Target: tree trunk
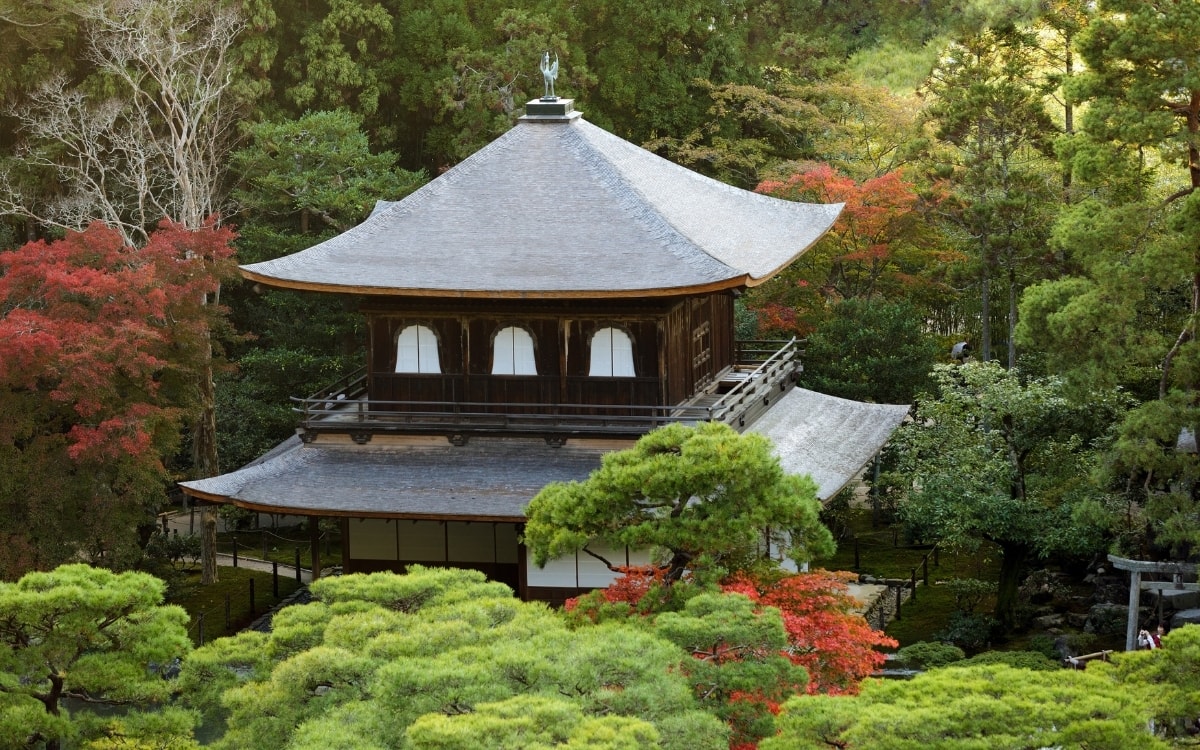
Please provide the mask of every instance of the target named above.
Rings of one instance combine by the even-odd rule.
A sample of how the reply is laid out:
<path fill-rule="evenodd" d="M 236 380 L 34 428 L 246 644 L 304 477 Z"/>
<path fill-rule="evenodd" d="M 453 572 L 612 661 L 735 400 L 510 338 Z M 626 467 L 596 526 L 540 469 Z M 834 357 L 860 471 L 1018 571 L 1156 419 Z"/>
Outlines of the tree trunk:
<path fill-rule="evenodd" d="M 981 361 L 986 362 L 991 361 L 991 333 L 990 310 L 990 270 L 985 257 L 983 267 L 983 275 L 981 281 Z"/>
<path fill-rule="evenodd" d="M 994 616 L 1002 629 L 1006 632 L 1012 629 L 1016 601 L 1029 550 L 1025 545 L 1009 543 L 1001 546 L 1001 563 Z"/>
<path fill-rule="evenodd" d="M 1009 275 L 1007 335 L 1008 339 L 1007 346 L 1008 368 L 1012 370 L 1016 365 L 1017 352 L 1015 342 L 1015 329 L 1018 319 L 1018 291 L 1015 271 L 1012 264 L 1009 266 Z"/>
<path fill-rule="evenodd" d="M 206 585 L 218 582 L 219 578 L 216 560 L 216 532 L 217 524 L 216 509 L 210 505 L 204 505 L 201 511 L 201 548 L 202 572 L 201 583 Z"/>
<path fill-rule="evenodd" d="M 193 429 L 193 468 L 197 478 L 215 477 L 219 472 L 216 437 L 215 390 L 213 380 L 210 347 L 208 361 L 198 376 L 201 408 Z M 205 506 L 202 512 L 201 554 L 202 560 L 202 584 L 211 584 L 218 581 L 216 558 L 216 511 L 210 506 Z"/>

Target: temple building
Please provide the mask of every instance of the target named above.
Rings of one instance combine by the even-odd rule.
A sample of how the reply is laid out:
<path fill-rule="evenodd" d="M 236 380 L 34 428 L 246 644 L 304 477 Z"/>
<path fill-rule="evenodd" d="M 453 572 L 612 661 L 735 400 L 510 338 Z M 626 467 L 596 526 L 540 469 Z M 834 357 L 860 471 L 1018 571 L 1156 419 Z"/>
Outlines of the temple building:
<path fill-rule="evenodd" d="M 584 554 L 534 567 L 520 541 L 525 505 L 548 482 L 586 479 L 605 452 L 629 446 L 652 428 L 674 422 L 720 421 L 771 437 L 786 471 L 813 475 L 825 500 L 845 486 L 880 448 L 908 411 L 908 406 L 863 404 L 795 388 L 802 353 L 799 341 L 741 342 L 734 337 L 734 300 L 745 289 L 765 282 L 804 252 L 832 226 L 842 206 L 794 203 L 737 189 L 687 170 L 587 123 L 566 99 L 530 101 L 526 114 L 509 132 L 400 202 L 380 205 L 367 221 L 330 240 L 286 257 L 242 267 L 243 276 L 266 287 L 357 295 L 369 328 L 365 369 L 305 399 L 298 399 L 299 425 L 296 435 L 247 467 L 216 477 L 182 483 L 185 493 L 204 502 L 229 503 L 255 511 L 341 520 L 343 545 L 339 563 L 346 572 L 401 570 L 413 563 L 476 568 L 512 586 L 522 598 L 555 601 L 611 582 L 614 573 Z M 647 559 L 645 550 L 608 551 L 631 564 Z"/>

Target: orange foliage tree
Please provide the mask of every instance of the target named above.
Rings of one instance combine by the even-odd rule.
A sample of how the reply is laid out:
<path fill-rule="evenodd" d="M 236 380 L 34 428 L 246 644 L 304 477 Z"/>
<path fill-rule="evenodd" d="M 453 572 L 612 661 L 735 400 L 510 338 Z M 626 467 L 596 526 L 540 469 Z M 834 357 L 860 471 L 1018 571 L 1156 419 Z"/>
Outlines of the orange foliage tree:
<path fill-rule="evenodd" d="M 721 585 L 721 593 L 750 600 L 757 613 L 781 618 L 785 637 L 777 646 L 765 647 L 763 624 L 749 625 L 750 619 L 725 616 L 719 637 L 714 633 L 696 638 L 703 626 L 681 627 L 680 614 L 690 614 L 693 603 L 706 597 L 697 593 L 699 588 L 686 581 L 672 584 L 666 578 L 667 568 L 652 565 L 621 568 L 622 576 L 608 587 L 568 601 L 568 617 L 578 624 L 641 616 L 652 622 L 655 631 L 676 642 L 704 664 L 688 673 L 705 703 L 732 728 L 730 750 L 751 750 L 759 739 L 773 733 L 780 704 L 796 692 L 837 695 L 857 693 L 860 682 L 883 664 L 886 655 L 877 649 L 896 647 L 897 642 L 872 628 L 855 610 L 857 603 L 848 593 L 847 580 L 854 574 L 819 571 L 796 574 L 738 574 Z M 807 676 L 779 667 L 780 656 L 806 671 Z M 691 638 L 680 638 L 678 632 L 686 632 Z"/>
<path fill-rule="evenodd" d="M 886 657 L 878 648 L 894 648 L 899 644 L 881 632 L 873 630 L 855 610 L 857 602 L 848 592 L 847 582 L 855 574 L 817 571 L 767 579 L 738 576 L 723 586 L 724 591 L 744 594 L 759 604 L 778 608 L 782 613 L 790 644 L 785 652 L 793 662 L 805 667 L 809 674 L 808 694 L 856 694 L 860 681 L 882 666 Z"/>
<path fill-rule="evenodd" d="M 209 334 L 221 311 L 204 300 L 232 270 L 232 231 L 210 225 L 195 231 L 164 221 L 143 247 L 128 246 L 118 232 L 98 223 L 53 242 L 38 241 L 0 254 L 0 464 L 6 468 L 0 481 L 0 577 L 13 578 L 30 569 L 44 569 L 81 556 L 118 567 L 137 555 L 135 527 L 150 522 L 166 496 L 164 458 L 178 449 L 181 419 L 197 405 L 196 376 L 208 356 Z"/>
<path fill-rule="evenodd" d="M 940 279 L 947 263 L 960 257 L 948 249 L 927 220 L 927 209 L 938 202 L 937 194 L 922 195 L 898 170 L 859 183 L 822 163 L 782 180 L 766 180 L 757 185 L 756 192 L 797 201 L 846 204 L 837 222 L 821 241 L 776 278 L 750 293 L 746 304 L 759 314 L 760 330 L 792 332 L 806 336 L 826 317 L 829 306 L 843 299 L 908 299 L 917 304 L 933 304 L 950 292 Z"/>

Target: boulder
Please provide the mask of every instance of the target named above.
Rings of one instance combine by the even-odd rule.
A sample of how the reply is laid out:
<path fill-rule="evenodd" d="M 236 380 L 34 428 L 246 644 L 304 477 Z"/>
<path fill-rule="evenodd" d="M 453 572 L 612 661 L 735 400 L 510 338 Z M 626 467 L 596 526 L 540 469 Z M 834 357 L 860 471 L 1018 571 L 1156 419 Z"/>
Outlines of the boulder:
<path fill-rule="evenodd" d="M 1094 605 L 1089 611 L 1084 627 L 1084 632 L 1099 635 L 1116 635 L 1125 633 L 1127 625 L 1128 607 L 1123 605 L 1104 603 Z"/>
<path fill-rule="evenodd" d="M 1129 602 L 1129 580 L 1127 576 L 1096 575 L 1093 580 L 1094 587 L 1093 594 L 1093 601 L 1103 604 L 1116 604 Z"/>
<path fill-rule="evenodd" d="M 1167 589 L 1162 591 L 1162 609 L 1179 611 L 1200 608 L 1200 590 Z M 1158 592 L 1151 592 L 1151 598 L 1157 608 Z"/>
<path fill-rule="evenodd" d="M 1061 628 L 1065 622 L 1065 616 L 1061 614 L 1050 614 L 1035 618 L 1034 622 L 1038 627 L 1042 629 Z"/>
<path fill-rule="evenodd" d="M 1200 608 L 1194 608 L 1181 611 L 1176 613 L 1171 620 L 1171 628 L 1174 629 L 1189 624 L 1200 624 Z"/>

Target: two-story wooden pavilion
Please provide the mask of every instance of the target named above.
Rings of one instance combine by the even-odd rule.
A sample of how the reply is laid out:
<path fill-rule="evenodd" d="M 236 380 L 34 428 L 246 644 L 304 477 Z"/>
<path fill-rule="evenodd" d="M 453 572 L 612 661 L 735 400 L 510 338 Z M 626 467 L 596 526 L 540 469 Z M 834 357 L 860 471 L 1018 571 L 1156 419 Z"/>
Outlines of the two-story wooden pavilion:
<path fill-rule="evenodd" d="M 549 481 L 585 479 L 606 451 L 626 447 L 653 427 L 674 421 L 720 420 L 774 438 L 786 469 L 814 475 L 825 498 L 835 493 L 871 458 L 907 412 L 907 406 L 864 405 L 793 388 L 801 356 L 797 342 L 737 342 L 734 337 L 734 299 L 743 289 L 766 281 L 819 239 L 838 217 L 841 206 L 792 203 L 736 189 L 675 165 L 584 121 L 569 100 L 533 101 L 514 129 L 400 202 L 382 205 L 366 222 L 330 240 L 289 256 L 242 267 L 243 276 L 267 287 L 358 294 L 370 335 L 364 371 L 298 403 L 302 419 L 297 435 L 243 470 L 182 484 L 191 497 L 266 512 L 342 519 L 343 567 L 347 572 L 395 569 L 414 563 L 473 567 L 513 586 L 522 597 L 554 600 L 609 582 L 613 574 L 587 555 L 559 560 L 540 570 L 529 565 L 519 539 L 525 504 Z"/>

